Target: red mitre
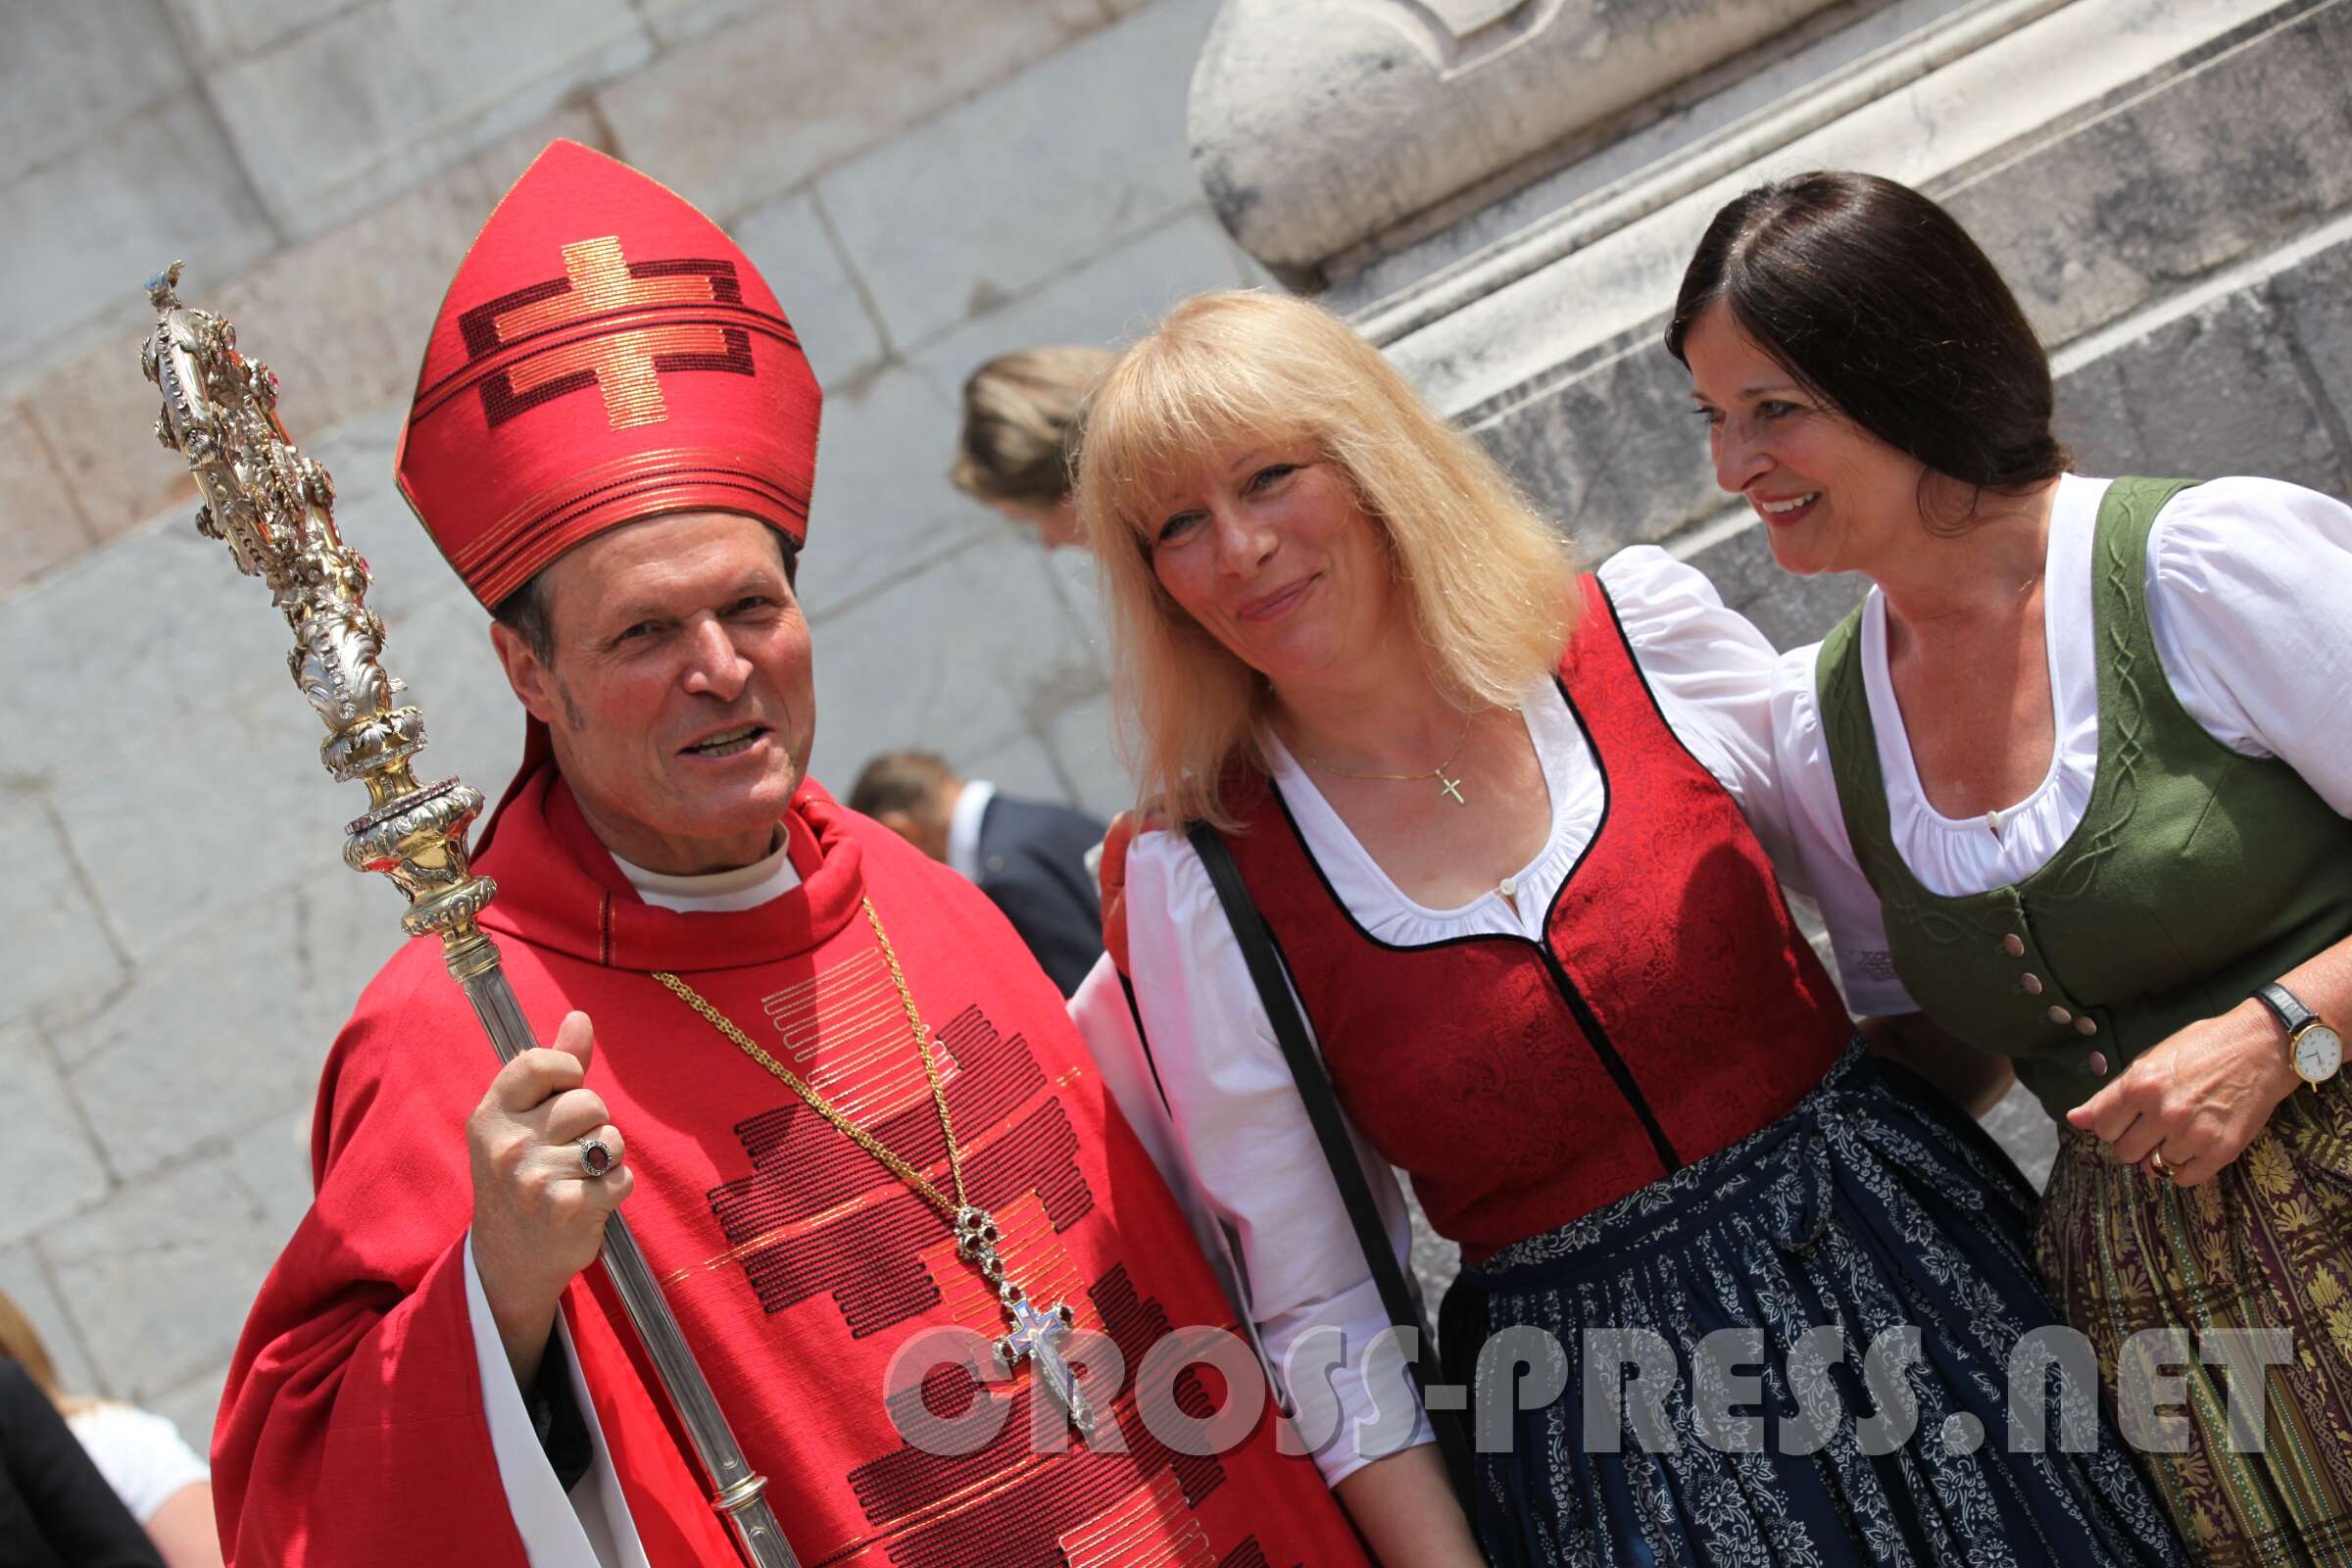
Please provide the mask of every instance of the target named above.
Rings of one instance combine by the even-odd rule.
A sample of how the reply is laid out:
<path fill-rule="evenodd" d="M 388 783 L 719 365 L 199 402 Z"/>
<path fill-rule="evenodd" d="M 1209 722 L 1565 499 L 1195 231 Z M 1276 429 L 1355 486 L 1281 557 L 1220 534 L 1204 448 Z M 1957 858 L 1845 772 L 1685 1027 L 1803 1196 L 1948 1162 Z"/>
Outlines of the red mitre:
<path fill-rule="evenodd" d="M 401 490 L 475 598 L 492 608 L 570 547 L 606 529 L 660 514 L 710 509 L 745 514 L 804 542 L 819 424 L 820 392 L 793 328 L 758 270 L 716 225 L 679 196 L 624 165 L 570 141 L 555 140 L 495 208 L 454 278 L 432 331 L 395 466 Z"/>

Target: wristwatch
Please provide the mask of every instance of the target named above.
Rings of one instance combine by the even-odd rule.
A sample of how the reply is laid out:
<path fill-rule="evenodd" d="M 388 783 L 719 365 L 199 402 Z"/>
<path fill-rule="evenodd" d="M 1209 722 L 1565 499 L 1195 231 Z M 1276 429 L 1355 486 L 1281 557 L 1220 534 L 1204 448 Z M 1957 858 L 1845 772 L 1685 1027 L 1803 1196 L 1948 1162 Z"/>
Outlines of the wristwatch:
<path fill-rule="evenodd" d="M 2298 1075 L 2314 1087 L 2335 1076 L 2342 1064 L 2343 1043 L 2340 1035 L 2283 986 L 2275 982 L 2260 987 L 2253 995 L 2277 1016 L 2287 1031 L 2290 1061 Z"/>

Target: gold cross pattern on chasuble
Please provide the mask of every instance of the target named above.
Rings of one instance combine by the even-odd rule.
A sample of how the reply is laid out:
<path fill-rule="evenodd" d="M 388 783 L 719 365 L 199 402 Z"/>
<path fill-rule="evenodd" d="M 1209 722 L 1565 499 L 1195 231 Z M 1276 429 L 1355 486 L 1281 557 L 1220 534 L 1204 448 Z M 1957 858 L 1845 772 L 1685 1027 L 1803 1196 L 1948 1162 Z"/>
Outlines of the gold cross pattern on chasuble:
<path fill-rule="evenodd" d="M 571 242 L 562 247 L 565 275 L 512 292 L 463 314 L 460 325 L 473 361 L 504 351 L 523 350 L 520 357 L 483 382 L 481 392 L 487 421 L 493 428 L 539 405 L 594 386 L 601 393 L 611 428 L 621 429 L 662 422 L 669 416 L 660 375 L 688 369 L 755 373 L 748 331 L 711 318 L 661 321 L 659 314 L 701 305 L 741 303 L 741 287 L 732 262 L 708 258 L 630 263 L 615 235 Z"/>

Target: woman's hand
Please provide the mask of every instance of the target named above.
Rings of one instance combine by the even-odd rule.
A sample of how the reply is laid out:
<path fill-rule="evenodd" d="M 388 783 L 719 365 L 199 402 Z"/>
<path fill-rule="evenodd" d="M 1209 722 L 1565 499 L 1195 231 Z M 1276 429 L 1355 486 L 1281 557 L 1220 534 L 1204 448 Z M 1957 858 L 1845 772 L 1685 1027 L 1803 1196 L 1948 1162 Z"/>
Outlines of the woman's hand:
<path fill-rule="evenodd" d="M 2090 1100 L 2067 1114 L 2069 1123 L 2103 1140 L 2126 1164 L 2149 1161 L 2152 1174 L 2167 1174 L 2181 1187 L 2194 1187 L 2227 1167 L 2265 1127 L 2274 1109 L 2302 1083 L 2289 1061 L 2282 1027 L 2259 1002 L 2249 1000 L 2224 1015 L 2195 1022 L 2156 1045 Z"/>

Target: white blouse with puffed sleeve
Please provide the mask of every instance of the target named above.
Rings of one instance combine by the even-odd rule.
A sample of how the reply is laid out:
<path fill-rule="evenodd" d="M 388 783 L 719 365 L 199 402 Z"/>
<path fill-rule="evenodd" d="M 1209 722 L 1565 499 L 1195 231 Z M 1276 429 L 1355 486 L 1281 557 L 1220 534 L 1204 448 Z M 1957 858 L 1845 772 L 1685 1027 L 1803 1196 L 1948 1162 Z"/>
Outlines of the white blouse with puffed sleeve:
<path fill-rule="evenodd" d="M 2319 493 L 2269 478 L 2230 477 L 2199 484 L 2168 502 L 2152 525 L 2144 569 L 2146 605 L 2163 673 L 2188 715 L 2221 744 L 2247 757 L 2282 759 L 2339 812 L 2352 816 L 2352 745 L 2341 737 L 2342 695 L 2352 688 L 2352 508 Z M 2017 883 L 2049 861 L 2082 820 L 2095 779 L 2099 746 L 2096 646 L 2092 626 L 2092 547 L 2097 513 L 2110 481 L 2067 475 L 2054 497 L 2044 577 L 2045 630 L 2056 741 L 2044 779 L 2021 802 L 1984 817 L 1947 818 L 1927 802 L 1887 670 L 1885 603 L 1874 587 L 1863 606 L 1859 654 L 1896 851 L 1928 890 L 1951 898 Z M 1858 1012 L 1891 1014 L 1917 1010 L 1889 962 L 1880 905 L 1858 866 L 1845 827 L 1816 696 L 1817 644 L 1781 657 L 1772 675 L 1774 757 L 1799 882 L 1817 899 L 1836 953 L 1847 1000 Z"/>

